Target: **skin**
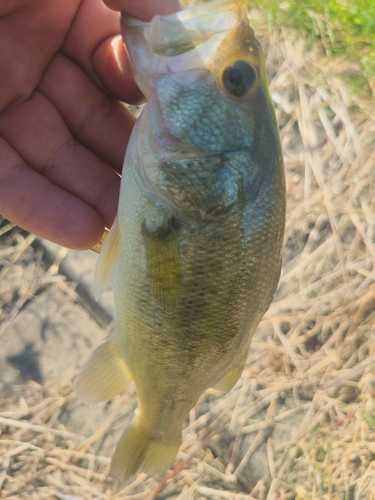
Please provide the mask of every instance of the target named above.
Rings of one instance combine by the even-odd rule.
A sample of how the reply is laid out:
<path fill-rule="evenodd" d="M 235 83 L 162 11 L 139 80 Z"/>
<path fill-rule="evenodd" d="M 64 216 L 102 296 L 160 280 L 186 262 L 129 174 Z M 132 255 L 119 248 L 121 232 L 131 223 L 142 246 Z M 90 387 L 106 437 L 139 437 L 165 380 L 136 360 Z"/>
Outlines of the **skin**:
<path fill-rule="evenodd" d="M 167 15 L 182 8 L 177 0 L 158 2 L 151 0 L 108 0 L 104 3 L 100 0 L 5 0 L 0 3 L 0 144 L 0 214 L 27 230 L 70 248 L 83 249 L 89 248 L 99 241 L 105 226 L 110 227 L 116 214 L 120 181 L 116 172 L 120 172 L 126 147 L 135 120 L 118 101 L 120 100 L 134 104 L 142 101 L 143 97 L 133 79 L 127 54 L 119 35 L 119 11 L 125 11 L 147 22 L 156 14 Z"/>

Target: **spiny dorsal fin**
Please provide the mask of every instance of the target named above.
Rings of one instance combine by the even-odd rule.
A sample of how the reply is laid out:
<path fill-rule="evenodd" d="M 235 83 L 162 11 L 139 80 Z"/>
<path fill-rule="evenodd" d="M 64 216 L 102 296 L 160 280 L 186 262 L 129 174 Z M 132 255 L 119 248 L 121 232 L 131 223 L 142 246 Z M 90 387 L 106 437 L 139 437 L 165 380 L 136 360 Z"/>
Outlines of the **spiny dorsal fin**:
<path fill-rule="evenodd" d="M 119 250 L 120 238 L 118 222 L 118 218 L 117 215 L 111 229 L 105 241 L 97 263 L 94 284 L 94 291 L 96 300 L 98 300 L 102 294 L 110 285 L 113 279 Z"/>

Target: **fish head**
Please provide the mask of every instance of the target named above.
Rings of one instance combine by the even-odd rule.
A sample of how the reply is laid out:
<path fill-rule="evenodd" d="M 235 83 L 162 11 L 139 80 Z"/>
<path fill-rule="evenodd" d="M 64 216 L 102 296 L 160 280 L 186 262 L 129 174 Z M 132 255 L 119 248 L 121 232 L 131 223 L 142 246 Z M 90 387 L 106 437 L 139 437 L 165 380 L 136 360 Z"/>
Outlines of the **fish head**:
<path fill-rule="evenodd" d="M 261 48 L 248 21 L 245 0 L 218 0 L 167 16 L 155 16 L 149 24 L 126 16 L 122 16 L 122 31 L 132 63 L 137 84 L 146 97 L 158 110 L 153 116 L 153 126 L 168 133 L 180 143 L 209 154 L 219 154 L 251 147 L 254 139 L 256 124 L 265 108 L 273 111 L 268 92 L 264 58 Z M 176 149 L 176 144 L 171 141 L 171 147 Z"/>

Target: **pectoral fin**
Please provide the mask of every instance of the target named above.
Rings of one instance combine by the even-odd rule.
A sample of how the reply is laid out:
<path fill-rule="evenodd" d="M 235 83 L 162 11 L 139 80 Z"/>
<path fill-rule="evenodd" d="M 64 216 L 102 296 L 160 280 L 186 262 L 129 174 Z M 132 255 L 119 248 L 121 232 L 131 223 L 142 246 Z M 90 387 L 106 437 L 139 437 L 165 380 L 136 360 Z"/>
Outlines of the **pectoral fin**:
<path fill-rule="evenodd" d="M 117 216 L 116 217 L 113 224 L 106 238 L 97 263 L 94 285 L 94 291 L 96 300 L 98 300 L 102 294 L 108 287 L 111 283 L 113 278 L 119 249 L 120 237 Z"/>
<path fill-rule="evenodd" d="M 243 370 L 246 363 L 248 353 L 246 349 L 246 355 L 242 357 L 238 363 L 229 371 L 224 376 L 224 377 L 217 382 L 212 388 L 216 390 L 221 391 L 228 392 L 236 383 L 241 375 Z"/>
<path fill-rule="evenodd" d="M 144 223 L 142 230 L 146 252 L 146 256 L 147 270 L 151 288 L 154 296 L 156 300 L 162 309 L 167 312 L 172 312 L 176 305 L 179 297 L 180 285 L 180 265 L 178 253 L 178 247 L 175 223 L 171 220 L 154 232 L 149 231 Z"/>
<path fill-rule="evenodd" d="M 74 387 L 77 397 L 88 403 L 96 403 L 109 400 L 126 389 L 131 381 L 130 375 L 115 343 L 115 339 L 111 336 L 94 351 L 88 360 L 79 371 L 74 383 Z"/>

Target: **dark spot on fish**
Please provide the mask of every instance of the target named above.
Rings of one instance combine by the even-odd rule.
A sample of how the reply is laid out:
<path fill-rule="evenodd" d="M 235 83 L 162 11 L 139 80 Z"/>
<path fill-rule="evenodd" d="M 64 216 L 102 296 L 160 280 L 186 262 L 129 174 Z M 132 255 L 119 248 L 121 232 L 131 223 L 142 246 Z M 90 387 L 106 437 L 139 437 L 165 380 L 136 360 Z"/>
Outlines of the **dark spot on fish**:
<path fill-rule="evenodd" d="M 145 236 L 152 236 L 158 238 L 164 238 L 168 236 L 171 232 L 176 231 L 179 229 L 180 225 L 178 221 L 173 217 L 170 219 L 165 223 L 160 226 L 155 230 L 151 232 L 147 227 L 145 222 L 142 226 L 142 234 Z"/>

